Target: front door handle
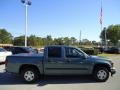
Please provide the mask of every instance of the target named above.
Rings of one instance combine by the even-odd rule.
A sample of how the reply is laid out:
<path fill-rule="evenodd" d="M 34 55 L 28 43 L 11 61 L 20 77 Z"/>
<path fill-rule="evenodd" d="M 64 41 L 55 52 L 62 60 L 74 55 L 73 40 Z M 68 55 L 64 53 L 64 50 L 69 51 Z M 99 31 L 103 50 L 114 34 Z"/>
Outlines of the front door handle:
<path fill-rule="evenodd" d="M 58 62 L 51 62 L 53 61 L 49 62 L 49 63 L 54 64 Z"/>
<path fill-rule="evenodd" d="M 53 64 L 57 62 L 50 60 L 48 60 L 48 61 L 48 62 Z"/>
<path fill-rule="evenodd" d="M 69 59 L 67 59 L 67 62 L 71 62 L 71 60 Z"/>
<path fill-rule="evenodd" d="M 83 62 L 78 62 L 81 64 L 83 64 Z"/>
<path fill-rule="evenodd" d="M 55 62 L 61 64 L 64 62 L 61 61 L 57 61 L 59 62 Z"/>

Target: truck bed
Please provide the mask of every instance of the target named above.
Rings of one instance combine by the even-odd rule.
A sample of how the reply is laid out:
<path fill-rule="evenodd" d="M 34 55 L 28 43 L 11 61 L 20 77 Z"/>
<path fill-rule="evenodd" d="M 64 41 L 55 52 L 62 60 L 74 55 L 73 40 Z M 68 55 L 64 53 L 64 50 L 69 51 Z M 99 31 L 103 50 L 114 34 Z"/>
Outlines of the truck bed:
<path fill-rule="evenodd" d="M 44 68 L 42 68 L 43 66 L 43 60 L 44 58 L 43 53 L 39 54 L 29 54 L 23 53 L 25 54 L 18 54 L 10 56 L 7 57 L 7 67 L 10 67 L 5 69 L 8 71 L 10 71 L 14 73 L 19 73 L 19 71 L 18 71 L 22 64 L 23 65 L 27 64 L 27 65 L 31 64 L 36 66 L 42 69 Z"/>

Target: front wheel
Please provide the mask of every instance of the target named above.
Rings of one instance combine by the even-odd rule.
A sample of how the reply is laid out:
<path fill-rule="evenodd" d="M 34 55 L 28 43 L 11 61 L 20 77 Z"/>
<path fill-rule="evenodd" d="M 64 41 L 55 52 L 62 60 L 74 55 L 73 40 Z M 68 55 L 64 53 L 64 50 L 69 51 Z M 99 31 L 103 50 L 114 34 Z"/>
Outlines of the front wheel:
<path fill-rule="evenodd" d="M 101 82 L 105 82 L 109 77 L 109 72 L 107 68 L 103 67 L 97 67 L 94 72 L 94 74 L 93 74 L 96 81 Z"/>
<path fill-rule="evenodd" d="M 38 73 L 35 69 L 29 68 L 24 69 L 21 73 L 21 75 L 25 82 L 30 83 L 31 83 L 35 82 L 38 78 Z"/>

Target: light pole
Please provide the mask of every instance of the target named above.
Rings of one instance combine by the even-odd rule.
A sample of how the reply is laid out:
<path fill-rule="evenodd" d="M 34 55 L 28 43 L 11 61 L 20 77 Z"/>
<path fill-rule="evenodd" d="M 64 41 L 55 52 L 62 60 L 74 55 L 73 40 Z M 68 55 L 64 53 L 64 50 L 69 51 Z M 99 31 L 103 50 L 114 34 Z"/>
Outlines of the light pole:
<path fill-rule="evenodd" d="M 27 45 L 27 31 L 28 27 L 27 29 L 28 24 L 27 19 L 28 17 L 27 16 L 28 6 L 31 5 L 31 1 L 29 0 L 21 0 L 21 1 L 25 6 L 25 48 Z"/>

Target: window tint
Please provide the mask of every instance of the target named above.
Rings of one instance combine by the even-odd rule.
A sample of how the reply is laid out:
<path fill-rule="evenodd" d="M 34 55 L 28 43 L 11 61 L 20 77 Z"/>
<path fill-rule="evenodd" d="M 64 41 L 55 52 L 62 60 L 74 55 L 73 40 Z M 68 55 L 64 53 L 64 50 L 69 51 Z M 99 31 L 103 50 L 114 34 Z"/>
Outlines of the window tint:
<path fill-rule="evenodd" d="M 61 56 L 61 47 L 48 47 L 48 58 L 60 58 Z"/>
<path fill-rule="evenodd" d="M 32 53 L 33 49 L 29 47 L 22 47 L 21 49 L 25 52 L 30 52 L 31 51 Z"/>
<path fill-rule="evenodd" d="M 69 47 L 65 48 L 65 56 L 68 58 L 72 57 L 73 58 L 77 58 L 83 56 L 83 53 L 74 48 L 67 48 Z"/>
<path fill-rule="evenodd" d="M 14 47 L 13 50 L 13 54 L 23 53 L 27 53 L 27 51 L 22 48 L 16 47 Z"/>

